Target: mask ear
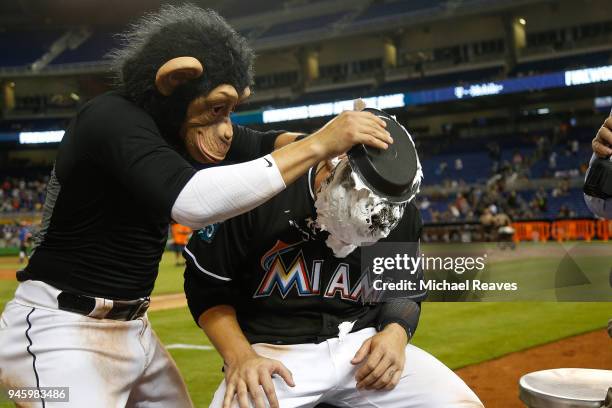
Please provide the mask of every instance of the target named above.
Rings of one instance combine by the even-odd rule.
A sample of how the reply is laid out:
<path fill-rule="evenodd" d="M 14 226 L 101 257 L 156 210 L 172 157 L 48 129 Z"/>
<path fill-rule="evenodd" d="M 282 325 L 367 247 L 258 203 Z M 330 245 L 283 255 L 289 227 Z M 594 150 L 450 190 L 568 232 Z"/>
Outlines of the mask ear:
<path fill-rule="evenodd" d="M 197 78 L 203 74 L 204 69 L 201 63 L 194 57 L 178 57 L 170 60 L 163 64 L 158 70 L 156 74 L 155 83 L 158 90 L 163 96 L 170 96 L 176 87 L 192 79 Z"/>

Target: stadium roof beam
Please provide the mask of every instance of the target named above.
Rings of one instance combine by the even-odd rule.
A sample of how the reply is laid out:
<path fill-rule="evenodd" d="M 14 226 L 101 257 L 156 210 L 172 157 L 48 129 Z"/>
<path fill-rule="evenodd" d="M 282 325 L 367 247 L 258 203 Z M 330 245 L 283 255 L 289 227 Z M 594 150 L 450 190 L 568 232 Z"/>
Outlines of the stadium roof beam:
<path fill-rule="evenodd" d="M 86 28 L 82 28 L 77 30 L 71 30 L 63 35 L 50 46 L 48 51 L 37 60 L 31 64 L 31 70 L 34 72 L 39 72 L 61 54 L 68 49 L 76 49 L 91 36 L 92 31 Z"/>

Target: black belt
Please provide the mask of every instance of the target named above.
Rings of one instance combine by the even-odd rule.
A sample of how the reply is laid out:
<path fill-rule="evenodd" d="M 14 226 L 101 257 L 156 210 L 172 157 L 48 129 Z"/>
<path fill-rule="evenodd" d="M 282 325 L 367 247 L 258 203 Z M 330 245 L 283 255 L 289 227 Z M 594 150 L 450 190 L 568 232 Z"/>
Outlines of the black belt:
<path fill-rule="evenodd" d="M 147 310 L 150 304 L 150 298 L 145 298 L 127 301 L 123 300 L 107 300 L 99 299 L 96 302 L 96 298 L 84 295 L 79 295 L 63 291 L 57 296 L 58 304 L 58 308 L 61 310 L 72 312 L 91 317 L 124 321 L 133 320 L 142 317 Z M 105 306 L 99 307 L 102 300 Z M 98 310 L 95 309 L 98 302 Z"/>

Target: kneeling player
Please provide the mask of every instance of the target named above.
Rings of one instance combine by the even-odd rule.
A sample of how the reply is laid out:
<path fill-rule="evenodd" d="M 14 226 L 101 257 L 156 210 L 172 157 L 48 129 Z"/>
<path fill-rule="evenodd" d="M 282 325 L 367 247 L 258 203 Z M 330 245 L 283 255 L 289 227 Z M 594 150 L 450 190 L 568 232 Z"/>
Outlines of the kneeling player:
<path fill-rule="evenodd" d="M 330 218 L 330 211 L 338 211 L 338 218 L 350 213 L 356 204 L 346 197 L 364 197 L 347 191 L 328 191 L 333 188 L 355 189 L 345 177 L 349 167 L 344 159 L 333 172 L 330 165 L 322 163 L 273 199 L 250 212 L 201 231 L 193 236 L 184 253 L 187 260 L 185 288 L 191 312 L 224 359 L 225 379 L 216 392 L 211 407 L 313 407 L 322 402 L 344 407 L 483 407 L 477 397 L 458 376 L 431 355 L 408 343 L 417 326 L 422 296 L 407 297 L 377 304 L 365 302 L 366 290 L 360 264 L 360 247 L 354 250 L 315 228 L 313 219 Z M 414 205 L 379 204 L 367 207 L 371 213 L 356 217 L 367 224 L 368 236 L 396 242 L 418 242 L 421 230 L 421 217 Z M 313 192 L 319 196 L 337 198 L 335 205 L 319 205 Z M 347 254 L 346 258 L 336 258 L 334 254 Z M 326 212 L 324 218 L 320 213 L 323 206 Z"/>

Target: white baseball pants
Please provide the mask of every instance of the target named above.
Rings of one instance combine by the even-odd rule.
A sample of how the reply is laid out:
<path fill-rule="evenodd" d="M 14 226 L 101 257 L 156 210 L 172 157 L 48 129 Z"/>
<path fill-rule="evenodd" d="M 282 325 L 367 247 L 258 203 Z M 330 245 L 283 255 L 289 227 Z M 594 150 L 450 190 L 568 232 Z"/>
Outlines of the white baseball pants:
<path fill-rule="evenodd" d="M 14 299 L 7 304 L 0 319 L 0 382 L 5 389 L 23 387 L 69 387 L 69 403 L 42 400 L 17 405 L 22 407 L 103 408 L 123 407 L 180 408 L 192 406 L 186 387 L 175 364 L 151 328 L 146 316 L 135 320 L 123 321 L 93 318 L 57 309 L 57 296 L 60 291 L 49 285 L 36 281 L 26 281 L 18 286 Z"/>
<path fill-rule="evenodd" d="M 273 381 L 279 402 L 281 408 L 311 408 L 322 402 L 344 408 L 447 408 L 483 408 L 483 404 L 473 392 L 457 375 L 438 360 L 426 352 L 412 345 L 406 346 L 406 361 L 402 376 L 396 388 L 389 391 L 367 390 L 357 390 L 354 376 L 358 367 L 349 363 L 364 341 L 376 333 L 373 327 L 317 344 L 282 345 L 262 344 L 253 345 L 256 352 L 263 356 L 281 361 L 292 373 L 296 386 L 292 388 L 286 385 L 282 378 L 274 376 Z M 225 381 L 217 389 L 210 407 L 217 408 L 222 406 L 225 390 Z M 238 407 L 236 399 L 231 407 Z"/>

